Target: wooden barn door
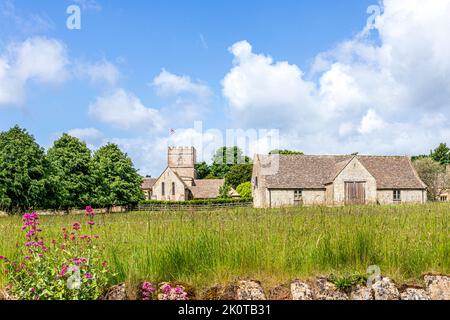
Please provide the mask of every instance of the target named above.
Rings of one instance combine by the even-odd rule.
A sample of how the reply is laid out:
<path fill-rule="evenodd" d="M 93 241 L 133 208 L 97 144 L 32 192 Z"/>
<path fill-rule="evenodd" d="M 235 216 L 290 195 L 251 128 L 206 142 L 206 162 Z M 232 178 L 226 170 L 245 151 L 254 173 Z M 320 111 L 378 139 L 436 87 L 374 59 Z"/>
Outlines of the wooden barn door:
<path fill-rule="evenodd" d="M 350 205 L 359 204 L 365 204 L 365 183 L 363 182 L 346 182 L 345 185 L 345 194 L 346 204 Z"/>

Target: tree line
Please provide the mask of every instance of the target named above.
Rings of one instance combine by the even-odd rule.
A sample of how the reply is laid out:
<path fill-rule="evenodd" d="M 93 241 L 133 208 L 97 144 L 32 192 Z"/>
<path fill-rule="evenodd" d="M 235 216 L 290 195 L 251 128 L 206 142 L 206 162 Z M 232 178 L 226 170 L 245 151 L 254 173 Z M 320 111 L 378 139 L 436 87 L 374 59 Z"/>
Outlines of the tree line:
<path fill-rule="evenodd" d="M 46 152 L 25 129 L 16 126 L 7 131 L 0 133 L 0 210 L 10 213 L 22 213 L 29 210 L 42 209 L 68 210 L 74 208 L 80 208 L 90 205 L 96 207 L 109 208 L 116 206 L 135 204 L 144 198 L 141 188 L 142 178 L 138 173 L 129 157 L 116 144 L 108 143 L 94 152 L 87 147 L 86 143 L 65 133 L 54 142 L 52 147 Z"/>

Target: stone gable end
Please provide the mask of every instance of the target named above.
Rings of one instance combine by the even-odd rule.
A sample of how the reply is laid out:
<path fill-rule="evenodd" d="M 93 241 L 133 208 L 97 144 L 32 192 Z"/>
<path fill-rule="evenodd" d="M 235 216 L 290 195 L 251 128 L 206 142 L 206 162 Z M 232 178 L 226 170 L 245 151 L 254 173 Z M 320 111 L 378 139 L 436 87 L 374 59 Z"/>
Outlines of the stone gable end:
<path fill-rule="evenodd" d="M 153 188 L 153 196 L 157 198 L 157 200 L 168 201 L 182 201 L 186 200 L 186 186 L 177 174 L 170 168 L 166 168 L 166 169 L 158 179 L 155 184 Z M 175 185 L 175 195 L 172 194 L 172 183 L 176 184 Z M 165 191 L 163 196 L 162 192 L 162 185 L 164 182 L 164 191 Z"/>
<path fill-rule="evenodd" d="M 376 203 L 377 199 L 377 186 L 375 178 L 371 175 L 369 171 L 365 168 L 357 158 L 353 158 L 347 165 L 336 177 L 333 182 L 334 204 L 345 204 L 345 182 L 365 182 L 365 195 L 366 203 Z"/>

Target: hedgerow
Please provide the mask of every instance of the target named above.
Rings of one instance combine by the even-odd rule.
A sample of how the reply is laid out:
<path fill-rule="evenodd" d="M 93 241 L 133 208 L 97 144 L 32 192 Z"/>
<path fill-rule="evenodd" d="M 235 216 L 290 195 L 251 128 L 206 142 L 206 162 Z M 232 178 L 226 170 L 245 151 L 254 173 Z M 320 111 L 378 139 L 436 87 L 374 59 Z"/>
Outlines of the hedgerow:
<path fill-rule="evenodd" d="M 246 199 L 214 199 L 200 200 L 178 201 L 168 201 L 150 200 L 142 201 L 138 204 L 143 205 L 152 205 L 159 206 L 157 205 L 166 206 L 184 206 L 201 205 L 224 204 L 240 204 L 249 203 L 253 200 L 248 198 Z"/>

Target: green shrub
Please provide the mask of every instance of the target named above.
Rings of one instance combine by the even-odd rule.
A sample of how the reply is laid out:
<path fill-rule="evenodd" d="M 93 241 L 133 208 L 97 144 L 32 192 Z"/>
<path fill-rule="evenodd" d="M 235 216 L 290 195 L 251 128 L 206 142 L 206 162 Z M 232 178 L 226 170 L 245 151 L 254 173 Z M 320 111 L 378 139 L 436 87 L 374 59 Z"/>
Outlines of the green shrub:
<path fill-rule="evenodd" d="M 368 278 L 367 275 L 357 274 L 352 274 L 354 275 L 349 275 L 339 276 L 331 275 L 328 280 L 334 284 L 335 284 L 337 288 L 341 291 L 349 293 L 352 289 L 355 286 L 359 284 L 360 285 L 364 285 L 367 281 Z"/>
<path fill-rule="evenodd" d="M 151 200 L 141 201 L 139 205 L 170 206 L 188 206 L 203 205 L 226 204 L 243 203 L 247 203 L 251 202 L 251 199 L 242 199 L 228 198 L 226 199 L 210 199 L 200 200 L 178 201 L 167 201 Z"/>
<path fill-rule="evenodd" d="M 246 182 L 241 184 L 237 187 L 236 191 L 240 194 L 241 198 L 246 199 L 248 199 L 252 198 L 252 187 L 251 182 Z"/>

